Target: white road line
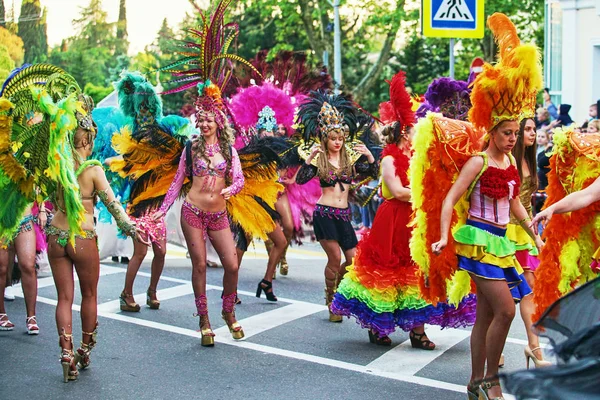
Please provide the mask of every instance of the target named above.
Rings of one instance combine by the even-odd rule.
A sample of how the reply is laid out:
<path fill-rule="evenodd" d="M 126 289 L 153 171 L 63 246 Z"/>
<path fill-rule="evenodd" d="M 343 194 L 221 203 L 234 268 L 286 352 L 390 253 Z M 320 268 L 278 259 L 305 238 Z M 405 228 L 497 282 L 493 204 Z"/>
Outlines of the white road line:
<path fill-rule="evenodd" d="M 311 303 L 295 303 L 243 319 L 238 321 L 243 327 L 246 339 L 253 336 L 306 316 L 322 311 L 325 307 L 309 304 Z M 229 336 L 229 330 L 227 326 L 224 326 L 215 330 L 216 335 Z"/>
<path fill-rule="evenodd" d="M 386 372 L 395 372 L 404 375 L 414 375 L 429 364 L 439 357 L 446 351 L 470 336 L 470 331 L 454 329 L 447 329 L 443 330 L 436 326 L 428 326 L 426 330 L 428 337 L 437 345 L 434 351 L 426 351 L 412 348 L 409 340 L 405 341 L 384 354 L 367 365 L 367 367 Z"/>
<path fill-rule="evenodd" d="M 419 385 L 462 393 L 466 392 L 464 386 L 436 380 L 414 376 L 409 376 L 402 374 L 386 371 L 381 371 L 370 367 L 326 358 L 267 346 L 244 341 L 236 341 L 232 339 L 229 333 L 222 335 L 217 334 L 220 329 L 216 331 L 215 342 L 242 348 L 285 357 L 360 373 L 363 373 L 376 376 Z M 99 311 L 98 315 L 110 319 L 131 323 L 137 325 L 191 337 L 200 338 L 199 332 L 193 330 L 128 316 L 118 313 Z M 40 298 L 40 302 L 53 305 L 56 305 L 56 300 L 45 298 Z M 73 310 L 79 311 L 79 306 L 73 304 Z"/>

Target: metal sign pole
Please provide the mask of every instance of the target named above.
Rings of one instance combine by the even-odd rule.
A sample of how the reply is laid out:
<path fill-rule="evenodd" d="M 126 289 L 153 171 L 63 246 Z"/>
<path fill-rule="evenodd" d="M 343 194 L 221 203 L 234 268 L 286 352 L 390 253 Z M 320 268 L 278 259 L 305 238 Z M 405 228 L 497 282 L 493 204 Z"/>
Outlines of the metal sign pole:
<path fill-rule="evenodd" d="M 341 38 L 340 19 L 339 10 L 340 4 L 340 0 L 335 0 L 333 5 L 334 9 L 334 80 L 336 85 L 335 88 L 335 93 L 338 94 L 340 93 L 339 87 L 342 83 L 341 54 Z"/>
<path fill-rule="evenodd" d="M 455 40 L 454 38 L 450 38 L 449 51 L 449 77 L 452 79 L 456 78 L 455 77 L 455 59 L 454 50 Z"/>

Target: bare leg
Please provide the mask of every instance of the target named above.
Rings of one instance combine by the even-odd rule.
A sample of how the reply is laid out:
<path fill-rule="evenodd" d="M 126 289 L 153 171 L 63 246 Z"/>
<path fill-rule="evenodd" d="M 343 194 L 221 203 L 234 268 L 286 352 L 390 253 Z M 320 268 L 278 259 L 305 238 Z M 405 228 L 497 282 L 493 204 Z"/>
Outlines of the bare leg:
<path fill-rule="evenodd" d="M 194 228 L 187 222 L 182 213 L 181 221 L 181 225 L 192 263 L 192 284 L 195 297 L 202 295 L 206 295 L 206 245 L 204 237 L 204 233 L 202 229 Z"/>
<path fill-rule="evenodd" d="M 127 304 L 134 304 L 135 300 L 133 296 L 133 289 L 134 281 L 143 261 L 147 255 L 148 247 L 145 245 L 134 240 L 133 242 L 134 246 L 134 252 L 128 264 L 127 269 L 125 280 L 124 291 L 123 289 L 124 298 Z"/>
<path fill-rule="evenodd" d="M 9 262 L 9 253 L 8 249 L 3 249 L 5 248 L 0 247 L 0 313 L 4 314 L 6 313 L 4 301 L 4 293 L 7 281 L 7 273 Z"/>
<path fill-rule="evenodd" d="M 14 246 L 16 251 L 19 262 L 19 267 L 21 271 L 21 279 L 23 292 L 27 310 L 27 317 L 35 316 L 37 292 L 37 277 L 35 269 L 36 245 L 36 240 L 35 231 L 33 230 L 23 232 L 18 235 L 14 242 Z"/>
<path fill-rule="evenodd" d="M 532 326 L 533 324 L 532 317 L 535 307 L 532 294 L 523 298 L 520 303 L 520 313 L 526 329 L 529 347 L 533 350 L 539 347 L 539 338 L 533 331 Z M 534 287 L 535 279 L 534 273 L 530 271 L 525 271 L 524 275 L 528 285 L 532 288 Z M 540 348 L 532 352 L 539 360 L 543 360 L 543 353 Z"/>
<path fill-rule="evenodd" d="M 56 236 L 48 236 L 48 256 L 57 293 L 56 322 L 58 335 L 60 336 L 60 344 L 63 349 L 73 349 L 72 341 L 68 341 L 62 334 L 64 333 L 68 335 L 72 335 L 72 306 L 74 294 L 73 263 L 68 256 L 66 250 L 56 242 Z"/>
<path fill-rule="evenodd" d="M 498 374 L 498 365 L 510 326 L 515 314 L 515 305 L 508 286 L 505 281 L 483 279 L 476 276 L 470 275 L 476 284 L 478 297 L 476 321 L 471 337 L 472 349 L 472 359 L 473 363 L 472 380 L 480 379 L 483 374 L 482 359 L 487 359 L 485 378 L 490 380 Z M 489 390 L 489 398 L 502 396 L 502 391 L 498 385 Z M 482 327 L 477 327 L 479 318 L 483 318 Z M 480 310 L 480 304 L 484 305 Z M 483 329 L 487 324 L 487 329 Z"/>
<path fill-rule="evenodd" d="M 272 278 L 280 259 L 287 246 L 287 241 L 283 233 L 282 229 L 278 226 L 276 226 L 275 230 L 268 234 L 269 239 L 273 242 L 273 246 L 270 252 L 268 260 L 267 267 L 264 278 L 265 281 L 272 282 Z"/>
<path fill-rule="evenodd" d="M 223 294 L 225 296 L 231 295 L 233 293 L 237 292 L 238 274 L 239 269 L 237 261 L 236 248 L 232 236 L 231 230 L 229 228 L 221 230 L 208 232 L 209 238 L 219 256 L 224 269 L 223 286 L 224 287 Z"/>
<path fill-rule="evenodd" d="M 148 290 L 149 297 L 153 300 L 157 300 L 156 293 L 157 286 L 163 271 L 165 263 L 166 252 L 167 248 L 167 243 L 166 238 L 158 244 L 152 242 L 153 253 L 154 255 L 151 266 L 151 273 L 150 284 Z"/>

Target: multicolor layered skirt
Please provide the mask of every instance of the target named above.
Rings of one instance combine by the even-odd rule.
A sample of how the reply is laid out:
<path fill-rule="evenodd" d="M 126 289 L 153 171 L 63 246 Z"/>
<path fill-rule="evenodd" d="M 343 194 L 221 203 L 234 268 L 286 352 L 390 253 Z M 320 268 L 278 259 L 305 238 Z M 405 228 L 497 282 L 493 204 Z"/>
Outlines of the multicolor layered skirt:
<path fill-rule="evenodd" d="M 540 263 L 538 257 L 539 253 L 534 241 L 520 225 L 512 224 L 508 224 L 506 232 L 506 236 L 515 246 L 515 256 L 523 269 L 523 270 L 528 271 L 535 272 Z"/>
<path fill-rule="evenodd" d="M 525 296 L 532 293 L 523 275 L 523 269 L 515 256 L 516 250 L 515 244 L 506 237 L 506 229 L 479 221 L 467 220 L 466 225 L 461 226 L 453 235 L 456 242 L 456 250 L 458 258 L 458 267 L 474 276 L 486 279 L 506 281 L 514 299 L 518 301 Z"/>
<path fill-rule="evenodd" d="M 456 307 L 443 303 L 433 306 L 421 298 L 418 287 L 418 267 L 410 258 L 409 243 L 411 230 L 408 226 L 411 210 L 409 203 L 393 199 L 385 201 L 378 209 L 370 232 L 365 235 L 357 247 L 357 252 L 353 265 L 347 267 L 347 272 L 338 288 L 331 306 L 332 312 L 339 315 L 353 316 L 362 327 L 375 331 L 379 336 L 388 335 L 395 331 L 397 327 L 405 331 L 427 324 L 438 325 L 442 327 L 461 327 L 472 325 L 475 319 L 475 298 L 473 294 L 466 298 Z"/>

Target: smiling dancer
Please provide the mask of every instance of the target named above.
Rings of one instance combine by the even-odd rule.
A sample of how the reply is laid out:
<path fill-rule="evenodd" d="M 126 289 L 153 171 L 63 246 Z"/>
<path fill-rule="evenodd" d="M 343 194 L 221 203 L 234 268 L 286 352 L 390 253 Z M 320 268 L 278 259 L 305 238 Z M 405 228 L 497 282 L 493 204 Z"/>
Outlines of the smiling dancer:
<path fill-rule="evenodd" d="M 342 316 L 334 314 L 331 309 L 331 303 L 337 288 L 347 266 L 351 265 L 355 254 L 357 239 L 351 224 L 351 213 L 348 204 L 348 196 L 351 183 L 360 175 L 377 176 L 377 163 L 368 148 L 360 142 L 354 141 L 357 125 L 356 111 L 350 100 L 340 95 L 330 95 L 319 92 L 312 92 L 310 97 L 299 107 L 298 120 L 303 125 L 305 141 L 312 137 L 320 141 L 309 148 L 299 148 L 300 155 L 305 161 L 298 172 L 296 180 L 297 184 L 303 184 L 318 176 L 322 190 L 322 194 L 316 205 L 313 215 L 314 231 L 317 239 L 326 253 L 328 259 L 325 269 L 325 299 L 330 311 L 329 322 L 342 322 Z M 344 253 L 345 261 L 341 263 L 341 253 Z"/>

